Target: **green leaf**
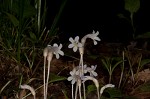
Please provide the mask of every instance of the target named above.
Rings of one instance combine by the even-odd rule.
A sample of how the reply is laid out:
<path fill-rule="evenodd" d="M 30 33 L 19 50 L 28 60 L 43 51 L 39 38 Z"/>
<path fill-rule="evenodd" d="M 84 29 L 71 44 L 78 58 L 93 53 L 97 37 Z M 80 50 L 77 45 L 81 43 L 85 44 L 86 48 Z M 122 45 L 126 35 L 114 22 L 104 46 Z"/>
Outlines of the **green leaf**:
<path fill-rule="evenodd" d="M 107 92 L 110 96 L 110 99 L 115 98 L 121 98 L 123 96 L 120 90 L 116 88 L 108 88 L 103 92 Z"/>
<path fill-rule="evenodd" d="M 67 92 L 64 90 L 62 90 L 62 91 L 64 95 L 65 99 L 69 99 L 67 96 Z"/>
<path fill-rule="evenodd" d="M 141 39 L 150 38 L 150 32 L 145 32 L 147 33 L 144 33 L 140 35 L 137 36 L 136 39 Z"/>
<path fill-rule="evenodd" d="M 114 71 L 114 70 L 119 64 L 123 62 L 123 60 L 120 60 L 122 61 L 119 61 L 112 67 L 112 71 Z"/>
<path fill-rule="evenodd" d="M 143 59 L 141 62 L 140 67 L 142 67 L 147 64 L 150 63 L 150 59 Z"/>
<path fill-rule="evenodd" d="M 88 94 L 93 91 L 97 90 L 96 86 L 94 85 L 88 85 L 87 90 L 87 94 Z"/>
<path fill-rule="evenodd" d="M 19 22 L 17 18 L 13 15 L 6 12 L 6 14 L 11 21 L 16 28 L 19 24 Z"/>
<path fill-rule="evenodd" d="M 58 82 L 58 81 L 62 81 L 68 79 L 65 77 L 56 75 L 52 73 L 50 73 L 50 79 L 49 83 Z"/>
<path fill-rule="evenodd" d="M 30 39 L 31 37 L 32 41 L 36 41 L 37 39 L 36 35 L 32 32 L 28 33 L 30 34 Z"/>
<path fill-rule="evenodd" d="M 125 0 L 125 9 L 129 11 L 131 13 L 137 12 L 139 10 L 140 6 L 140 0 Z"/>
<path fill-rule="evenodd" d="M 107 59 L 103 60 L 105 59 L 103 59 L 101 60 L 108 72 L 111 71 L 109 69 L 110 65 L 109 67 L 110 63 L 109 65 L 107 61 L 106 63 Z"/>
<path fill-rule="evenodd" d="M 146 82 L 148 83 L 143 84 L 136 88 L 136 91 L 141 93 L 142 92 L 150 92 L 150 82 Z"/>

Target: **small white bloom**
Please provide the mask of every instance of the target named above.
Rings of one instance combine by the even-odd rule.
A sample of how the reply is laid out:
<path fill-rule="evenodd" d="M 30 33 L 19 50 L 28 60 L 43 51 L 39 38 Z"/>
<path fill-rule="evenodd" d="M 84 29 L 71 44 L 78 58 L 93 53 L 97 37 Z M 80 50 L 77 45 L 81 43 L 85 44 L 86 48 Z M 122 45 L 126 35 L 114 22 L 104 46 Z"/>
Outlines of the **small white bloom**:
<path fill-rule="evenodd" d="M 88 80 L 92 80 L 97 88 L 99 88 L 99 83 L 97 79 L 93 77 L 89 76 L 84 76 L 81 78 L 83 81 L 84 82 Z"/>
<path fill-rule="evenodd" d="M 62 44 L 61 44 L 58 46 L 57 44 L 53 44 L 53 51 L 56 56 L 57 59 L 59 59 L 59 54 L 63 56 L 64 54 L 64 52 L 60 49 L 62 48 Z"/>
<path fill-rule="evenodd" d="M 111 88 L 115 87 L 115 85 L 111 84 L 107 84 L 100 89 L 100 94 L 102 94 L 105 89 L 110 87 Z"/>
<path fill-rule="evenodd" d="M 79 41 L 79 36 L 76 36 L 74 40 L 72 37 L 69 38 L 69 42 L 70 40 L 71 44 L 69 44 L 68 48 L 73 48 L 73 51 L 76 52 L 80 46 L 81 48 L 82 46 L 82 45 Z"/>
<path fill-rule="evenodd" d="M 30 90 L 33 96 L 35 97 L 36 93 L 33 87 L 32 87 L 28 85 L 24 84 L 25 85 L 20 85 L 21 90 L 22 89 L 26 89 Z"/>
<path fill-rule="evenodd" d="M 94 45 L 97 45 L 97 41 L 98 41 L 102 40 L 98 37 L 99 33 L 98 30 L 96 33 L 93 29 L 93 33 L 88 35 L 88 37 L 92 39 L 94 41 Z"/>
<path fill-rule="evenodd" d="M 87 71 L 91 74 L 89 75 L 93 77 L 99 75 L 95 72 L 97 65 L 94 66 L 93 64 L 90 69 L 90 67 L 87 67 Z"/>
<path fill-rule="evenodd" d="M 87 73 L 87 67 L 86 63 L 83 67 L 83 73 L 82 72 L 82 66 L 77 66 L 76 76 L 77 75 L 83 76 L 80 74 L 83 74 Z"/>
<path fill-rule="evenodd" d="M 76 67 L 71 71 L 70 72 L 71 77 L 70 75 L 67 79 L 69 81 L 71 81 L 71 84 L 75 84 L 75 81 L 76 83 L 79 78 L 79 75 L 76 75 L 76 70 L 77 68 Z"/>

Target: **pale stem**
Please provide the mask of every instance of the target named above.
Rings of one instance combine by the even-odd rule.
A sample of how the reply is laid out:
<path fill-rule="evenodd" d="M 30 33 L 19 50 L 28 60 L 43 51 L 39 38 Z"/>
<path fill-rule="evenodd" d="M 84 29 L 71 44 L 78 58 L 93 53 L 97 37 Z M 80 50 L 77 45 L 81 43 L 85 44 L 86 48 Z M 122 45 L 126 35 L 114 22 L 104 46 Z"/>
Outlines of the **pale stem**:
<path fill-rule="evenodd" d="M 82 99 L 81 92 L 81 80 L 79 79 L 78 81 L 79 85 L 78 83 L 79 89 L 79 93 L 80 99 Z"/>
<path fill-rule="evenodd" d="M 46 95 L 45 90 L 46 92 L 45 83 L 45 71 L 46 61 L 46 57 L 44 57 L 44 72 L 43 76 L 44 82 L 44 99 L 46 99 Z"/>
<path fill-rule="evenodd" d="M 78 84 L 76 84 L 75 96 L 75 99 L 77 99 L 77 95 L 78 89 Z"/>
<path fill-rule="evenodd" d="M 100 99 L 100 96 L 99 87 L 97 87 L 97 91 L 98 99 Z"/>
<path fill-rule="evenodd" d="M 74 89 L 74 85 L 72 83 L 72 99 L 74 99 L 74 92 L 73 94 Z"/>
<path fill-rule="evenodd" d="M 118 88 L 120 88 L 121 82 L 122 82 L 122 78 L 124 73 L 124 51 L 122 52 L 123 58 L 123 65 L 121 75 Z"/>
<path fill-rule="evenodd" d="M 84 96 L 84 99 L 86 99 L 85 87 L 85 82 L 83 82 L 83 88 L 84 94 L 83 92 Z"/>
<path fill-rule="evenodd" d="M 46 88 L 46 99 L 47 99 L 47 96 L 48 84 L 50 71 L 50 63 L 52 59 L 53 54 L 54 53 L 50 52 L 49 51 L 47 59 L 48 61 L 48 70 L 47 75 Z"/>

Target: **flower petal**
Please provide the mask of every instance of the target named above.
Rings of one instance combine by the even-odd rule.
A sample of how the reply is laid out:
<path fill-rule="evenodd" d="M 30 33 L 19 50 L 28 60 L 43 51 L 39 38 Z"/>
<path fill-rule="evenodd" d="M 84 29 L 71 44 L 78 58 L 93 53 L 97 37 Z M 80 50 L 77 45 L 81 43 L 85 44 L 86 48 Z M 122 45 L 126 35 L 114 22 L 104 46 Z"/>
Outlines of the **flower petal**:
<path fill-rule="evenodd" d="M 75 39 L 76 42 L 80 41 L 79 40 L 79 36 L 76 36 Z"/>
<path fill-rule="evenodd" d="M 60 55 L 64 56 L 64 52 L 60 50 L 59 53 Z"/>
<path fill-rule="evenodd" d="M 93 38 L 98 41 L 102 40 L 98 37 Z"/>
<path fill-rule="evenodd" d="M 54 42 L 53 47 L 57 47 L 59 46 L 55 43 Z"/>
<path fill-rule="evenodd" d="M 74 78 L 71 76 L 66 79 L 69 81 L 70 81 Z"/>
<path fill-rule="evenodd" d="M 92 74 L 93 76 L 97 76 L 98 74 L 97 73 L 93 71 Z"/>
<path fill-rule="evenodd" d="M 59 59 L 59 54 L 56 54 L 56 58 Z"/>
<path fill-rule="evenodd" d="M 73 48 L 74 45 L 72 43 L 70 44 L 69 44 L 68 48 Z"/>
<path fill-rule="evenodd" d="M 74 52 L 78 51 L 77 50 L 77 46 L 74 46 L 73 49 Z"/>
<path fill-rule="evenodd" d="M 74 42 L 73 38 L 71 36 L 69 39 L 70 42 Z"/>
<path fill-rule="evenodd" d="M 97 41 L 94 40 L 94 45 L 97 45 Z"/>
<path fill-rule="evenodd" d="M 62 44 L 60 44 L 59 47 L 60 50 L 62 48 Z"/>

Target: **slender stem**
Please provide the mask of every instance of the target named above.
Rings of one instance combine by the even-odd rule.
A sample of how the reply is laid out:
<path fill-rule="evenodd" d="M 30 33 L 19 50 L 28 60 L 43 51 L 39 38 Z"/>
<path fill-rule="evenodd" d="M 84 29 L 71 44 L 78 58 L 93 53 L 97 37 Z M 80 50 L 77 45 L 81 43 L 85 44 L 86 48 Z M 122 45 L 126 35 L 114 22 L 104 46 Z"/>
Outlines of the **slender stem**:
<path fill-rule="evenodd" d="M 79 86 L 79 93 L 80 99 L 82 99 L 81 92 L 81 86 Z"/>
<path fill-rule="evenodd" d="M 74 85 L 72 83 L 72 99 L 74 99 L 74 92 L 73 94 L 74 90 Z"/>
<path fill-rule="evenodd" d="M 123 76 L 124 72 L 124 51 L 122 52 L 123 58 L 122 70 L 119 83 L 118 88 L 120 88 Z"/>
<path fill-rule="evenodd" d="M 98 99 L 100 99 L 100 95 L 99 88 L 98 86 L 97 91 Z"/>
<path fill-rule="evenodd" d="M 38 35 L 40 31 L 40 23 L 41 11 L 41 0 L 38 0 Z"/>
<path fill-rule="evenodd" d="M 85 82 L 83 82 L 83 87 L 84 95 L 84 99 L 86 99 L 85 87 Z"/>
<path fill-rule="evenodd" d="M 78 89 L 78 84 L 76 84 L 75 96 L 75 99 L 77 99 L 77 95 Z"/>
<path fill-rule="evenodd" d="M 111 83 L 112 69 L 110 64 L 109 76 L 109 83 Z"/>
<path fill-rule="evenodd" d="M 82 99 L 81 92 L 81 80 L 79 78 L 78 83 L 79 89 L 79 93 L 80 99 Z"/>
<path fill-rule="evenodd" d="M 46 57 L 44 57 L 44 72 L 43 76 L 44 82 L 44 99 L 46 99 L 46 95 L 45 90 L 46 92 L 45 83 L 45 71 L 46 61 Z"/>
<path fill-rule="evenodd" d="M 47 99 L 47 93 L 48 87 L 48 83 L 50 71 L 50 62 L 52 61 L 48 60 L 48 71 L 47 75 L 46 88 L 46 99 Z"/>

